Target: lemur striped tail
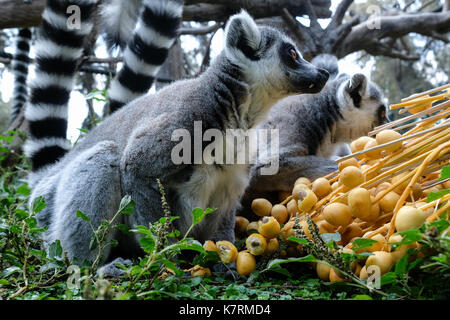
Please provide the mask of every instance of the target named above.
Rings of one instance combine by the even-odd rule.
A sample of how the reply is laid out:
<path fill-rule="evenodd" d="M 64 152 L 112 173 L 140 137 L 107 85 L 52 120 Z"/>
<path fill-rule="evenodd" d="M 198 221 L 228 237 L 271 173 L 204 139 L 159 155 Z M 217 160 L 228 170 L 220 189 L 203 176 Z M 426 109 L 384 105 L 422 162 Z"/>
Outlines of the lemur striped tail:
<path fill-rule="evenodd" d="M 83 47 L 86 37 L 92 29 L 93 25 L 92 20 L 97 0 L 48 0 L 43 15 L 42 25 L 39 32 L 35 47 L 37 64 L 35 78 L 30 83 L 30 99 L 26 106 L 25 117 L 28 121 L 29 125 L 28 139 L 24 147 L 25 154 L 31 158 L 33 170 L 39 169 L 58 160 L 70 149 L 70 145 L 66 138 L 68 110 L 68 103 L 78 63 L 83 53 Z M 76 11 L 80 13 L 80 25 L 70 26 L 67 19 Z M 78 6 L 79 11 L 67 10 L 71 6 Z"/>
<path fill-rule="evenodd" d="M 148 92 L 154 81 L 156 75 L 160 67 L 166 59 L 170 48 L 177 37 L 178 30 L 181 20 L 183 5 L 183 0 L 142 0 L 143 7 L 141 12 L 132 37 L 129 41 L 124 53 L 124 63 L 122 68 L 116 77 L 113 81 L 109 90 L 109 108 L 111 113 L 115 111 L 127 103 Z"/>
<path fill-rule="evenodd" d="M 27 80 L 29 64 L 30 60 L 29 55 L 30 49 L 30 45 L 32 34 L 30 29 L 20 29 L 16 41 L 16 49 L 12 61 L 12 71 L 14 75 L 14 87 L 11 111 L 10 120 L 10 124 L 17 118 L 26 102 L 28 93 L 27 90 Z"/>

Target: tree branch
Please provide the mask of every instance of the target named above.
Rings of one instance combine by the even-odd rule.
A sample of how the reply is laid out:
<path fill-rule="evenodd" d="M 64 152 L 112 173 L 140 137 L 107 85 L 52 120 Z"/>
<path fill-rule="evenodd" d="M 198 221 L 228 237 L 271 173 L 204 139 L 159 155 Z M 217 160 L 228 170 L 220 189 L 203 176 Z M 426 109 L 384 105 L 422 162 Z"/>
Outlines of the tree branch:
<path fill-rule="evenodd" d="M 215 24 L 210 26 L 206 26 L 201 28 L 180 28 L 179 30 L 179 34 L 182 35 L 201 35 L 208 34 L 214 32 L 214 33 L 223 26 L 223 23 L 217 23 Z"/>
<path fill-rule="evenodd" d="M 334 28 L 342 24 L 343 19 L 349 7 L 350 7 L 354 0 L 342 0 L 339 4 L 332 18 L 332 20 L 327 28 Z"/>
<path fill-rule="evenodd" d="M 429 36 L 431 31 L 437 32 L 435 34 L 444 33 L 450 31 L 450 12 L 433 13 L 407 14 L 380 17 L 380 29 L 370 28 L 373 26 L 374 18 L 368 20 L 354 27 L 345 40 L 339 47 L 340 48 L 337 56 L 341 58 L 353 52 L 364 50 L 370 52 L 376 50 L 373 47 L 377 45 L 381 39 L 389 37 L 395 38 L 399 38 L 411 33 L 416 33 Z"/>
<path fill-rule="evenodd" d="M 278 16 L 281 7 L 287 8 L 295 16 L 299 16 L 307 14 L 306 6 L 304 1 L 292 0 L 219 0 L 215 1 L 211 0 L 186 0 L 183 15 L 183 20 L 188 21 L 206 22 L 209 21 L 226 21 L 230 15 L 238 12 L 242 9 L 246 9 L 254 18 L 261 18 L 274 16 Z M 26 27 L 36 26 L 40 24 L 42 12 L 45 6 L 46 0 L 34 0 L 27 4 L 22 0 L 2 0 L 1 4 L 0 19 L 0 29 Z M 311 0 L 311 4 L 316 12 L 318 18 L 330 18 L 332 13 L 330 12 L 331 0 Z"/>

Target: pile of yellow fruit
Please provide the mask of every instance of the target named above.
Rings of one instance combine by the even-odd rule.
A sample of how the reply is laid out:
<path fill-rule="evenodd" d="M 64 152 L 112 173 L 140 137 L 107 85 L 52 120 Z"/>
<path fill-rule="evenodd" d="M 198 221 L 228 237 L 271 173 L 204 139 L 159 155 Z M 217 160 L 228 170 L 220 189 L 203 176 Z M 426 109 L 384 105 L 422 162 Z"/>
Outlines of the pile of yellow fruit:
<path fill-rule="evenodd" d="M 217 251 L 224 263 L 236 262 L 237 272 L 242 275 L 249 275 L 255 270 L 256 264 L 255 256 L 270 254 L 280 249 L 278 241 L 288 243 L 288 249 L 280 252 L 280 257 L 300 255 L 301 246 L 286 239 L 295 235 L 293 227 L 297 217 L 306 236 L 311 237 L 306 220 L 307 213 L 318 226 L 320 233 L 340 233 L 343 252 L 353 253 L 353 240 L 360 238 L 367 238 L 377 241 L 371 247 L 360 250 L 373 253 L 366 260 L 353 265 L 354 273 L 363 279 L 368 277 L 367 268 L 372 265 L 378 266 L 383 275 L 412 247 L 417 247 L 418 243 L 402 246 L 393 250 L 391 245 L 400 242 L 403 237 L 397 233 L 421 226 L 426 221 L 435 221 L 450 208 L 450 194 L 432 202 L 426 203 L 427 194 L 444 189 L 450 189 L 450 179 L 439 180 L 441 169 L 450 164 L 450 100 L 450 84 L 404 99 L 402 103 L 389 107 L 393 109 L 403 108 L 400 113 L 409 111 L 412 115 L 376 128 L 367 136 L 361 137 L 351 143 L 352 154 L 337 160 L 338 171 L 312 181 L 304 177 L 298 177 L 291 194 L 283 192 L 279 194 L 280 204 L 273 204 L 262 198 L 252 200 L 252 210 L 260 219 L 250 223 L 245 217 L 236 217 L 236 237 L 246 236 L 246 250 L 239 252 L 232 243 L 225 241 L 205 243 L 205 249 Z M 334 269 L 322 264 L 316 264 L 317 276 L 326 281 L 345 281 Z M 409 131 L 402 134 L 397 131 L 410 127 Z M 407 122 L 418 118 L 415 122 Z"/>

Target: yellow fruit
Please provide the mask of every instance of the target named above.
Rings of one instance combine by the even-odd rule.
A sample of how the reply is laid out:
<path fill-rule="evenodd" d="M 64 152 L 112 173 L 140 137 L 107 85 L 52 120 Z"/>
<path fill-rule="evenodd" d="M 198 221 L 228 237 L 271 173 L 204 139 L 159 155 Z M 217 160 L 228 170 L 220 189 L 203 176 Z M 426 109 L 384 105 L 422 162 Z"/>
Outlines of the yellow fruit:
<path fill-rule="evenodd" d="M 378 234 L 374 236 L 370 239 L 377 241 L 377 243 L 375 243 L 371 246 L 367 248 L 364 249 L 365 252 L 371 252 L 387 250 L 390 248 L 388 247 L 386 239 L 380 234 Z"/>
<path fill-rule="evenodd" d="M 235 262 L 237 258 L 238 252 L 235 246 L 231 242 L 227 241 L 217 241 L 216 245 L 219 251 L 218 253 L 223 263 L 230 263 Z"/>
<path fill-rule="evenodd" d="M 289 221 L 289 222 L 285 224 L 283 228 L 281 230 L 280 235 L 283 240 L 287 240 L 290 236 L 291 237 L 295 236 L 295 232 L 293 228 L 294 222 L 295 221 Z"/>
<path fill-rule="evenodd" d="M 363 280 L 368 278 L 368 274 L 366 268 L 366 266 L 363 266 L 360 271 L 359 277 L 361 281 L 362 280 Z"/>
<path fill-rule="evenodd" d="M 204 268 L 199 265 L 195 265 L 191 270 L 191 275 L 195 277 L 198 276 L 203 277 L 210 276 L 211 274 L 211 272 L 209 268 Z"/>
<path fill-rule="evenodd" d="M 210 240 L 206 240 L 203 246 L 203 248 L 207 251 L 214 251 L 218 253 L 219 253 L 219 250 L 214 242 Z"/>
<path fill-rule="evenodd" d="M 396 193 L 392 191 L 391 191 L 382 198 L 379 202 L 380 207 L 383 212 L 388 213 L 393 211 L 397 203 L 400 198 L 400 196 Z"/>
<path fill-rule="evenodd" d="M 347 187 L 351 189 L 359 185 L 364 182 L 364 176 L 362 172 L 359 168 L 353 166 L 349 166 L 349 167 L 344 168 L 340 174 L 339 181 L 342 184 Z"/>
<path fill-rule="evenodd" d="M 266 217 L 262 218 L 259 222 L 259 225 L 258 232 L 267 239 L 270 239 L 276 237 L 280 232 L 280 226 L 279 222 L 273 217 L 271 216 L 270 217 Z"/>
<path fill-rule="evenodd" d="M 255 233 L 249 236 L 246 241 L 246 246 L 249 252 L 254 255 L 262 255 L 266 251 L 267 245 L 267 241 L 262 235 Z"/>
<path fill-rule="evenodd" d="M 312 190 L 316 196 L 317 195 L 320 198 L 322 198 L 329 194 L 331 191 L 331 186 L 328 180 L 324 178 L 319 178 L 315 180 L 312 185 Z"/>
<path fill-rule="evenodd" d="M 383 155 L 381 154 L 382 150 L 381 147 L 380 149 L 376 149 L 365 153 L 366 156 L 372 159 L 377 159 L 381 157 Z M 364 148 L 364 150 L 367 150 L 375 147 L 379 145 L 378 144 L 375 139 L 373 139 L 367 143 Z"/>
<path fill-rule="evenodd" d="M 295 181 L 294 186 L 298 184 L 310 185 L 311 183 L 311 181 L 307 178 L 305 177 L 301 177 L 299 178 Z"/>
<path fill-rule="evenodd" d="M 364 221 L 373 222 L 377 220 L 379 218 L 381 210 L 380 207 L 380 206 L 378 202 L 371 205 L 370 213 L 364 220 Z M 371 197 L 372 202 L 373 201 L 373 197 Z"/>
<path fill-rule="evenodd" d="M 309 190 L 300 190 L 297 195 L 298 195 L 298 200 L 297 198 L 298 204 L 298 209 L 302 212 L 307 212 L 311 210 L 313 206 L 317 203 L 318 200 L 316 195 L 315 195 L 313 191 Z"/>
<path fill-rule="evenodd" d="M 364 220 L 370 215 L 372 204 L 370 193 L 367 189 L 361 188 L 356 188 L 349 192 L 348 199 L 348 204 L 353 215 L 354 216 L 363 220 Z"/>
<path fill-rule="evenodd" d="M 323 215 L 326 221 L 331 224 L 335 226 L 347 226 L 352 220 L 352 215 L 350 209 L 347 205 L 340 203 L 333 203 L 326 206 L 323 211 Z"/>
<path fill-rule="evenodd" d="M 391 183 L 387 182 L 383 182 L 379 184 L 376 188 L 376 194 L 377 194 L 391 187 L 392 185 Z"/>
<path fill-rule="evenodd" d="M 425 213 L 421 210 L 413 207 L 407 206 L 403 206 L 398 212 L 396 216 L 395 223 L 395 227 L 398 232 L 406 231 L 413 228 L 420 227 L 425 221 L 426 217 Z"/>
<path fill-rule="evenodd" d="M 334 233 L 336 228 L 336 227 L 332 225 L 325 220 L 320 220 L 322 221 L 319 221 L 315 224 L 318 226 L 320 234 L 325 233 Z"/>
<path fill-rule="evenodd" d="M 256 232 L 258 230 L 259 226 L 259 225 L 258 221 L 254 221 L 249 223 L 246 230 L 247 230 L 247 233 L 250 233 L 251 231 Z"/>
<path fill-rule="evenodd" d="M 360 226 L 354 223 L 350 223 L 345 229 L 341 236 L 342 242 L 345 244 L 349 243 L 351 239 L 355 238 L 356 237 L 361 237 L 363 234 L 363 232 Z"/>
<path fill-rule="evenodd" d="M 253 199 L 251 206 L 252 211 L 257 215 L 261 217 L 265 216 L 269 216 L 271 213 L 272 208 L 272 204 L 266 199 L 263 198 Z"/>
<path fill-rule="evenodd" d="M 373 265 L 378 266 L 380 269 L 380 274 L 382 275 L 388 272 L 394 263 L 391 253 L 383 251 L 376 251 L 372 253 L 374 254 L 370 256 L 369 256 L 365 264 L 366 268 Z"/>
<path fill-rule="evenodd" d="M 277 239 L 278 238 L 273 238 L 268 241 L 266 250 L 264 254 L 270 254 L 274 252 L 279 249 L 279 243 Z"/>
<path fill-rule="evenodd" d="M 365 146 L 369 141 L 374 140 L 374 139 L 367 136 L 363 136 L 353 141 L 350 145 L 350 146 L 352 153 L 355 153 L 363 150 Z"/>
<path fill-rule="evenodd" d="M 330 274 L 330 270 L 331 268 L 327 265 L 321 263 L 317 263 L 316 266 L 316 270 L 318 277 L 322 280 L 326 282 L 329 282 L 330 280 L 329 278 Z"/>
<path fill-rule="evenodd" d="M 332 268 L 330 268 L 330 271 L 329 276 L 330 282 L 344 282 L 349 281 L 345 279 L 338 276 L 338 272 Z"/>
<path fill-rule="evenodd" d="M 394 263 L 396 263 L 407 253 L 408 249 L 414 247 L 414 243 L 409 245 L 403 245 L 395 249 L 396 250 L 391 249 L 391 255 L 394 261 Z M 403 238 L 402 236 L 398 234 L 393 234 L 389 239 L 389 243 L 393 244 L 401 242 Z"/>
<path fill-rule="evenodd" d="M 284 205 L 278 204 L 277 204 L 273 206 L 271 213 L 272 216 L 281 224 L 285 223 L 288 220 L 289 216 L 287 209 Z"/>
<path fill-rule="evenodd" d="M 411 176 L 410 178 L 403 182 L 392 191 L 394 191 L 399 194 L 401 195 L 405 189 L 408 185 L 411 179 Z M 397 175 L 392 178 L 392 184 L 395 184 L 409 174 L 409 172 L 404 172 Z"/>
<path fill-rule="evenodd" d="M 235 232 L 239 234 L 244 234 L 247 232 L 247 228 L 249 224 L 249 220 L 244 217 L 240 216 L 236 216 L 235 219 Z"/>
<path fill-rule="evenodd" d="M 376 141 L 379 145 L 387 143 L 402 138 L 401 134 L 393 130 L 383 130 L 376 135 Z M 388 151 L 390 152 L 394 152 L 402 147 L 402 142 L 397 142 L 397 143 L 384 147 L 383 149 Z"/>
<path fill-rule="evenodd" d="M 251 274 L 256 268 L 256 260 L 254 256 L 248 252 L 246 251 L 240 251 L 237 257 L 236 265 L 236 269 L 238 274 L 247 276 Z"/>
<path fill-rule="evenodd" d="M 357 167 L 360 168 L 360 165 L 357 159 L 355 158 L 351 158 L 349 159 L 348 159 L 339 163 L 338 166 L 338 170 L 341 171 L 346 167 L 351 166 Z"/>
<path fill-rule="evenodd" d="M 428 217 L 434 213 L 434 207 L 430 207 L 432 208 L 429 208 L 421 211 L 425 212 L 424 213 L 426 217 Z M 416 208 L 418 208 L 426 205 L 428 203 L 424 202 L 416 202 L 415 205 Z"/>
<path fill-rule="evenodd" d="M 298 200 L 305 190 L 309 190 L 309 188 L 304 184 L 300 183 L 295 185 L 292 191 L 292 195 L 295 200 Z"/>
<path fill-rule="evenodd" d="M 331 187 L 332 191 L 336 190 L 339 186 L 339 182 L 337 181 L 335 182 L 331 185 Z"/>
<path fill-rule="evenodd" d="M 297 202 L 294 198 L 287 203 L 287 210 L 290 216 L 291 217 L 295 217 L 298 210 Z"/>
<path fill-rule="evenodd" d="M 309 230 L 308 224 L 306 220 L 303 220 L 299 222 L 299 226 L 300 226 L 307 237 L 312 240 L 312 238 L 311 234 Z"/>

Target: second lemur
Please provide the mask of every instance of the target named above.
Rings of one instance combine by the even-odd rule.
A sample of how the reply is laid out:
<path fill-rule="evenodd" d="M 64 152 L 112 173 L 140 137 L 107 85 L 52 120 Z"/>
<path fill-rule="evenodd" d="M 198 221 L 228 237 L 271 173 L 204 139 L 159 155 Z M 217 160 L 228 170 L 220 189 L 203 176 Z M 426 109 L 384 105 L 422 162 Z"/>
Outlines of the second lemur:
<path fill-rule="evenodd" d="M 298 95 L 285 98 L 274 106 L 266 119 L 258 128 L 279 130 L 279 172 L 275 175 L 261 175 L 260 170 L 265 164 L 256 164 L 252 169 L 252 178 L 243 201 L 244 207 L 247 212 L 253 198 L 265 197 L 276 202 L 278 191 L 291 191 L 296 179 L 303 176 L 313 180 L 326 175 L 338 169 L 336 163 L 330 159 L 340 146 L 368 133 L 374 127 L 386 121 L 386 108 L 381 90 L 363 74 L 356 74 L 352 76 L 345 74 L 338 75 L 338 68 L 337 59 L 330 55 L 320 55 L 311 62 L 317 66 L 326 69 L 334 78 L 328 82 L 322 91 L 317 94 Z M 267 163 L 266 160 L 259 163 Z"/>

